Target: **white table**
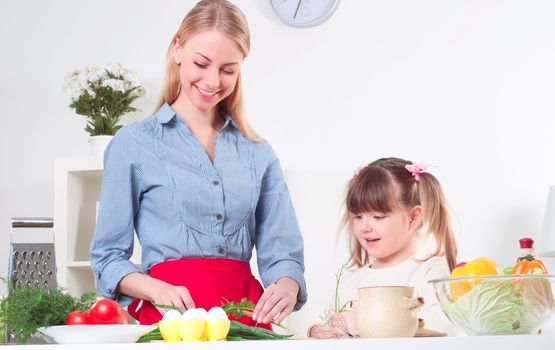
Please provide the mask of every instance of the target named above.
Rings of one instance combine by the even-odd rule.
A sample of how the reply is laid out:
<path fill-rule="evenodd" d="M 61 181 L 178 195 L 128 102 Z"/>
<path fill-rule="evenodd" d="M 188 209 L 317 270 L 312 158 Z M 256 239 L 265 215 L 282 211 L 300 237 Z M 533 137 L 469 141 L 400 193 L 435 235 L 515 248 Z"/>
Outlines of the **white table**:
<path fill-rule="evenodd" d="M 174 350 L 206 349 L 229 350 L 277 350 L 310 350 L 314 349 L 337 350 L 384 350 L 397 349 L 420 350 L 475 350 L 479 349 L 506 350 L 518 350 L 529 349 L 540 350 L 553 348 L 555 343 L 555 335 L 538 335 L 483 336 L 459 337 L 413 338 L 352 339 L 324 340 L 296 340 L 262 341 L 222 342 L 203 342 L 169 343 L 159 342 L 138 344 L 134 343 L 122 344 L 72 344 L 60 345 L 56 344 L 24 345 L 10 345 L 0 346 L 0 350 L 97 350 L 101 349 L 126 350 Z"/>

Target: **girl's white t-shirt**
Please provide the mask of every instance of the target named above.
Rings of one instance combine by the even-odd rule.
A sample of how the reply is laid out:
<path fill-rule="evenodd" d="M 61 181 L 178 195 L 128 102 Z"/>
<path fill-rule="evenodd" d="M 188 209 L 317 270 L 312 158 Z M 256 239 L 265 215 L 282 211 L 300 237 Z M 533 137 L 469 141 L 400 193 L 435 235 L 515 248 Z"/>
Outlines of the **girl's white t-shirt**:
<path fill-rule="evenodd" d="M 341 305 L 349 301 L 358 299 L 358 288 L 376 286 L 411 286 L 415 288 L 415 296 L 424 298 L 425 304 L 417 310 L 418 317 L 423 319 L 425 323 L 425 328 L 441 332 L 445 332 L 449 335 L 456 335 L 460 334 L 447 318 L 442 312 L 433 287 L 428 281 L 449 276 L 450 272 L 445 258 L 436 256 L 423 261 L 418 260 L 413 258 L 409 258 L 397 265 L 385 268 L 372 268 L 370 265 L 362 267 L 354 271 L 348 271 L 344 273 L 341 279 L 339 287 L 339 294 Z"/>

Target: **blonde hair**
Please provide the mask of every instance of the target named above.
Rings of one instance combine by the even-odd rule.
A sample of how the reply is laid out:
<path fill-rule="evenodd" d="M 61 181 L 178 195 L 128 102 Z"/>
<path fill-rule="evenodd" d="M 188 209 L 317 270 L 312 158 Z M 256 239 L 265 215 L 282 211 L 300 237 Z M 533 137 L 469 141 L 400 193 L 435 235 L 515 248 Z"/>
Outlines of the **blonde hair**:
<path fill-rule="evenodd" d="M 451 271 L 456 264 L 457 247 L 451 226 L 448 207 L 440 183 L 432 174 L 425 172 L 420 174 L 420 181 L 416 181 L 415 177 L 404 167 L 412 162 L 397 158 L 383 158 L 377 160 L 360 170 L 359 174 L 351 179 L 348 184 L 344 205 L 344 213 L 341 227 L 351 233 L 349 240 L 350 260 L 350 266 L 360 267 L 370 263 L 370 258 L 353 233 L 351 215 L 373 211 L 387 213 L 398 207 L 411 208 L 417 205 L 421 205 L 423 219 L 421 227 L 433 234 L 436 242 L 436 248 L 431 256 L 445 256 Z M 394 183 L 399 186 L 400 192 L 395 192 Z"/>
<path fill-rule="evenodd" d="M 178 98 L 180 90 L 179 65 L 173 60 L 172 50 L 177 41 L 182 47 L 188 39 L 199 33 L 215 29 L 235 41 L 246 58 L 250 50 L 250 35 L 247 21 L 244 15 L 238 7 L 226 0 L 203 0 L 198 2 L 192 10 L 187 13 L 180 25 L 169 46 L 167 53 L 166 71 L 160 99 L 158 103 L 158 109 L 165 103 L 172 104 Z M 230 115 L 245 137 L 257 143 L 262 140 L 249 125 L 247 121 L 244 109 L 243 95 L 240 71 L 235 88 L 229 96 L 221 102 L 219 107 Z"/>

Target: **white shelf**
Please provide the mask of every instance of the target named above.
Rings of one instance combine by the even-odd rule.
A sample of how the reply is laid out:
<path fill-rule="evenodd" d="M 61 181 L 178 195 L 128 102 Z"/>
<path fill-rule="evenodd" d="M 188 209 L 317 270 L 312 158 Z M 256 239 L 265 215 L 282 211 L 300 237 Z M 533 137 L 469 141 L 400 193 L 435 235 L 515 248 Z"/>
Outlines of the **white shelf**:
<path fill-rule="evenodd" d="M 61 158 L 55 159 L 55 171 L 72 172 L 101 171 L 103 170 L 103 159 L 100 157 L 83 157 L 81 158 Z"/>
<path fill-rule="evenodd" d="M 67 158 L 55 160 L 54 219 L 54 227 L 58 283 L 72 295 L 79 296 L 84 293 L 95 290 L 94 281 L 89 260 L 89 250 L 96 223 L 96 211 L 100 193 L 103 169 L 103 160 L 99 157 L 85 157 L 83 158 Z M 135 263 L 140 262 L 140 244 L 135 240 L 135 249 L 131 261 Z"/>

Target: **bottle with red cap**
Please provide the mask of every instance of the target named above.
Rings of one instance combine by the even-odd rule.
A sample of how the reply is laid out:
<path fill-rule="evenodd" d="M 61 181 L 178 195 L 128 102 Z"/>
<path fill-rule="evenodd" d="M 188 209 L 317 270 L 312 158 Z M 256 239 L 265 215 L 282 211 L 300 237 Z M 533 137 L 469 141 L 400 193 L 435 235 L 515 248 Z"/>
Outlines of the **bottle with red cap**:
<path fill-rule="evenodd" d="M 548 274 L 547 270 L 545 266 L 541 260 L 536 258 L 535 252 L 533 246 L 534 242 L 532 238 L 526 237 L 519 240 L 520 248 L 520 255 L 517 260 L 517 262 L 513 268 L 511 274 L 515 275 L 524 274 Z"/>
<path fill-rule="evenodd" d="M 530 261 L 535 260 L 535 251 L 533 247 L 534 240 L 532 238 L 528 237 L 524 237 L 519 240 L 520 248 L 520 255 L 517 259 L 517 263 L 518 262 L 522 260 L 526 260 Z"/>

